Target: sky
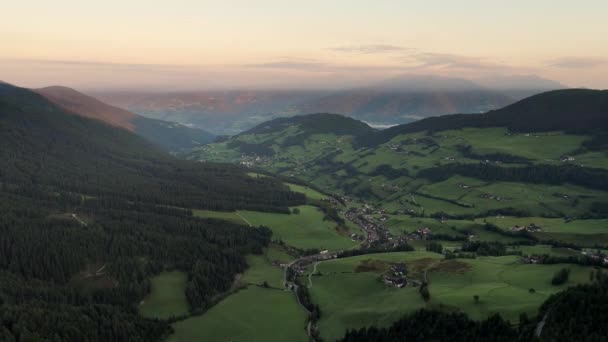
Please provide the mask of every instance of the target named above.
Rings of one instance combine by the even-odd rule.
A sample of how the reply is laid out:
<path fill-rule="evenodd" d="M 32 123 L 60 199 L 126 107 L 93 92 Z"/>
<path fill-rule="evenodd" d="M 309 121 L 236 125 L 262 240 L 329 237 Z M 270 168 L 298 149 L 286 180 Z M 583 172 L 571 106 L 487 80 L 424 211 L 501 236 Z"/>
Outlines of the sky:
<path fill-rule="evenodd" d="M 428 74 L 471 79 L 518 75 L 535 75 L 556 81 L 570 87 L 608 88 L 608 1 L 604 0 L 420 0 L 222 0 L 115 0 L 93 1 L 71 0 L 21 0 L 3 2 L 0 24 L 0 80 L 28 87 L 36 87 L 57 84 L 86 89 L 150 89 L 167 90 L 246 88 L 343 88 L 363 85 L 404 74 Z"/>

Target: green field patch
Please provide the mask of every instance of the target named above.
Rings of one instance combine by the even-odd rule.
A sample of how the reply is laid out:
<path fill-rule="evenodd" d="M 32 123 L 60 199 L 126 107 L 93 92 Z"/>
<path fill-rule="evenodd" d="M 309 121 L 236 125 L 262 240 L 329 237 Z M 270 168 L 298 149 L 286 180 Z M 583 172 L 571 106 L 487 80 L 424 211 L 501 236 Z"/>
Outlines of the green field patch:
<path fill-rule="evenodd" d="M 558 132 L 532 133 L 530 134 L 510 134 L 506 128 L 465 128 L 463 129 L 440 132 L 449 138 L 439 142 L 444 144 L 461 145 L 468 145 L 472 146 L 475 153 L 483 154 L 500 153 L 523 157 L 541 162 L 548 159 L 553 160 L 558 160 L 561 155 L 567 154 L 580 147 L 582 142 L 588 139 L 588 136 L 573 135 L 569 135 Z"/>
<path fill-rule="evenodd" d="M 460 262 L 468 264 L 470 269 L 463 273 L 446 272 L 433 268 L 429 274 L 429 288 L 431 295 L 431 305 L 438 308 L 444 307 L 462 311 L 475 319 L 483 319 L 495 313 L 499 313 L 513 322 L 517 321 L 520 313 L 526 313 L 531 316 L 535 316 L 538 308 L 550 295 L 576 284 L 587 282 L 589 278 L 589 272 L 594 268 L 575 265 L 554 265 L 524 264 L 520 262 L 518 257 L 512 256 L 504 257 L 480 257 L 476 259 L 461 259 Z M 565 285 L 555 286 L 551 284 L 551 280 L 556 271 L 565 267 L 571 270 L 569 281 Z M 475 300 L 474 296 L 478 296 L 479 301 Z"/>
<path fill-rule="evenodd" d="M 379 271 L 388 265 L 395 263 L 405 263 L 409 274 L 419 259 L 429 259 L 433 261 L 439 261 L 441 256 L 435 253 L 421 252 L 403 252 L 399 253 L 385 253 L 352 257 L 321 262 L 317 267 L 318 276 L 312 276 L 312 285 L 309 289 L 314 303 L 319 303 L 322 313 L 319 325 L 321 336 L 324 340 L 333 341 L 343 336 L 347 329 L 356 329 L 372 325 L 385 327 L 402 317 L 403 314 L 422 308 L 425 304 L 415 287 L 394 288 L 381 282 Z M 360 265 L 373 266 L 374 272 L 355 272 Z"/>
<path fill-rule="evenodd" d="M 336 223 L 330 221 L 324 220 L 324 214 L 316 207 L 304 205 L 296 207 L 300 210 L 300 214 L 289 214 L 267 213 L 248 211 L 237 211 L 243 218 L 254 226 L 258 226 L 263 225 L 269 227 L 273 232 L 273 239 L 279 239 L 291 246 L 303 249 L 316 248 L 320 249 L 337 250 L 348 249 L 358 245 L 349 238 L 340 234 L 336 229 Z"/>
<path fill-rule="evenodd" d="M 543 232 L 558 233 L 571 233 L 587 235 L 588 234 L 608 234 L 608 219 L 574 220 L 566 220 L 562 218 L 523 217 L 500 217 L 498 218 L 493 217 L 485 219 L 490 223 L 494 224 L 502 229 L 509 230 L 516 226 L 528 226 L 532 224 L 539 226 Z"/>
<path fill-rule="evenodd" d="M 257 342 L 308 341 L 305 330 L 307 316 L 304 311 L 297 303 L 292 293 L 287 291 L 272 289 L 267 289 L 256 286 L 250 286 L 228 297 L 213 307 L 203 315 L 190 318 L 173 324 L 174 333 L 168 338 L 168 342 L 215 341 L 246 341 Z"/>
<path fill-rule="evenodd" d="M 188 304 L 185 295 L 185 289 L 187 280 L 187 276 L 184 272 L 174 271 L 169 272 L 164 272 L 156 276 L 151 279 L 151 291 L 139 307 L 139 311 L 142 316 L 149 318 L 165 319 L 188 314 Z"/>
<path fill-rule="evenodd" d="M 261 285 L 265 283 L 269 286 L 279 289 L 283 289 L 283 271 L 280 267 L 281 264 L 286 264 L 294 259 L 283 251 L 280 246 L 271 245 L 271 247 L 267 248 L 262 255 L 251 255 L 247 256 L 248 269 L 244 273 L 240 279 L 241 283 L 256 285 Z"/>
<path fill-rule="evenodd" d="M 323 200 L 328 198 L 327 196 L 309 187 L 301 185 L 290 183 L 285 183 L 290 189 L 292 191 L 304 194 L 307 198 L 315 200 Z"/>

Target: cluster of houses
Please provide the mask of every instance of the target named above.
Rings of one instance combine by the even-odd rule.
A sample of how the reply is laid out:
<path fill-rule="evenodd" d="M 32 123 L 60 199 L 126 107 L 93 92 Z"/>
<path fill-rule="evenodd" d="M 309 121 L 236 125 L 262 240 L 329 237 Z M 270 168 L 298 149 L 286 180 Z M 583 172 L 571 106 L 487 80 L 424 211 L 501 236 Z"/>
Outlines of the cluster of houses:
<path fill-rule="evenodd" d="M 253 167 L 257 164 L 263 163 L 268 161 L 268 158 L 259 156 L 241 155 L 240 165 L 247 167 Z"/>
<path fill-rule="evenodd" d="M 591 253 L 583 251 L 582 254 L 587 256 L 592 259 L 597 261 L 601 259 L 604 265 L 608 265 L 608 254 L 603 253 L 598 251 L 596 252 L 591 252 Z"/>
<path fill-rule="evenodd" d="M 569 162 L 577 160 L 575 158 L 575 157 L 568 155 L 563 155 L 561 156 L 560 157 L 560 161 L 563 162 Z"/>
<path fill-rule="evenodd" d="M 520 232 L 524 231 L 529 232 L 542 232 L 542 228 L 539 226 L 533 223 L 529 224 L 531 225 L 525 226 L 515 225 L 510 228 L 511 231 Z"/>
<path fill-rule="evenodd" d="M 407 276 L 407 272 L 406 265 L 402 263 L 391 264 L 389 271 L 382 276 L 382 280 L 384 284 L 398 288 L 402 288 L 409 285 L 412 286 L 417 286 L 418 282 L 414 280 L 408 280 Z"/>
<path fill-rule="evenodd" d="M 432 232 L 431 228 L 425 227 L 421 227 L 423 228 L 418 228 L 416 231 L 409 234 L 410 239 L 415 240 L 426 240 L 432 233 Z"/>
<path fill-rule="evenodd" d="M 351 208 L 345 212 L 345 217 L 352 222 L 356 224 L 363 230 L 366 232 L 367 236 L 368 243 L 373 243 L 382 240 L 386 240 L 388 232 L 385 227 L 375 222 L 374 218 L 371 216 L 371 212 L 373 212 L 373 207 L 366 205 L 360 208 Z"/>

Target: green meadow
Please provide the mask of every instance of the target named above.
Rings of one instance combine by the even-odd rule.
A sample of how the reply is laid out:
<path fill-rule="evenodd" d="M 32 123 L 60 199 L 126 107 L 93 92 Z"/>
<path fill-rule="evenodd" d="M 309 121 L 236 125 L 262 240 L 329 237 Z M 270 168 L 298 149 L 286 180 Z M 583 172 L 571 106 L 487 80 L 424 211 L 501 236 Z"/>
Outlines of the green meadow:
<path fill-rule="evenodd" d="M 524 264 L 515 256 L 444 260 L 440 255 L 428 252 L 412 252 L 373 254 L 321 262 L 317 267 L 317 273 L 310 277 L 312 285 L 308 287 L 314 302 L 319 304 L 323 313 L 319 325 L 322 337 L 328 341 L 341 337 L 347 329 L 360 328 L 367 326 L 387 326 L 405 314 L 420 308 L 432 308 L 450 311 L 463 311 L 476 320 L 498 313 L 515 323 L 522 312 L 535 317 L 538 308 L 550 295 L 573 285 L 587 282 L 593 268 L 574 265 L 540 265 Z M 390 263 L 404 262 L 408 269 L 408 277 L 422 281 L 426 274 L 432 299 L 427 303 L 423 301 L 416 287 L 395 288 L 381 283 L 380 277 Z M 552 285 L 551 280 L 556 271 L 565 267 L 571 270 L 569 281 L 559 286 Z M 479 302 L 475 301 L 474 296 L 479 296 Z"/>
<path fill-rule="evenodd" d="M 301 212 L 298 214 L 288 214 L 266 213 L 247 211 L 238 211 L 240 215 L 254 226 L 258 226 L 263 225 L 269 227 L 273 232 L 273 239 L 283 240 L 286 244 L 294 247 L 304 249 L 313 248 L 335 250 L 349 249 L 357 245 L 357 242 L 353 242 L 347 234 L 339 233 L 336 228 L 336 223 L 329 221 L 323 219 L 324 215 L 318 208 L 306 205 L 297 207 Z"/>
<path fill-rule="evenodd" d="M 169 338 L 168 342 L 215 341 L 258 341 L 262 342 L 273 341 L 308 341 L 305 329 L 307 320 L 307 315 L 303 308 L 299 306 L 292 292 L 282 290 L 283 271 L 272 263 L 286 263 L 292 260 L 291 256 L 285 253 L 281 246 L 272 245 L 261 255 L 251 255 L 247 257 L 249 267 L 239 280 L 245 287 L 222 300 L 203 315 L 195 316 L 173 324 L 174 332 Z M 259 286 L 264 282 L 268 282 L 269 288 Z"/>
<path fill-rule="evenodd" d="M 284 341 L 308 341 L 305 329 L 307 316 L 303 309 L 298 305 L 293 294 L 287 291 L 274 289 L 267 289 L 256 286 L 248 286 L 218 303 L 203 315 L 190 318 L 173 324 L 174 333 L 168 338 L 168 342 L 217 341 L 249 341 L 253 342 Z"/>
<path fill-rule="evenodd" d="M 380 276 L 390 262 L 405 262 L 419 278 L 423 276 L 425 264 L 441 259 L 441 255 L 425 252 L 407 252 L 403 253 L 385 253 L 359 256 L 322 262 L 316 267 L 319 274 L 311 277 L 312 285 L 309 289 L 313 302 L 319 303 L 322 314 L 321 319 L 318 324 L 323 340 L 332 341 L 343 336 L 346 330 L 373 325 L 378 326 L 387 326 L 400 318 L 404 314 L 422 308 L 425 304 L 420 295 L 417 288 L 409 287 L 399 289 L 387 286 L 380 281 Z M 378 261 L 378 269 L 371 269 L 367 271 L 357 271 L 357 267 L 368 260 Z M 302 283 L 308 284 L 308 280 Z"/>
<path fill-rule="evenodd" d="M 570 286 L 589 281 L 589 275 L 593 268 L 576 265 L 566 265 L 560 264 L 552 265 L 524 264 L 519 261 L 519 257 L 513 256 L 502 257 L 479 257 L 475 259 L 462 259 L 452 260 L 448 262 L 464 264 L 459 271 L 446 267 L 438 266 L 429 274 L 431 305 L 449 310 L 457 310 L 465 312 L 473 319 L 482 319 L 499 312 L 504 318 L 517 322 L 520 313 L 526 313 L 530 316 L 535 316 L 538 308 L 549 296 Z M 551 280 L 554 274 L 560 269 L 565 267 L 571 270 L 568 282 L 559 286 L 552 285 Z M 474 296 L 479 296 L 479 302 L 474 301 Z"/>
<path fill-rule="evenodd" d="M 290 183 L 286 183 L 286 184 L 292 191 L 304 194 L 305 195 L 310 199 L 317 200 L 323 200 L 328 198 L 327 196 L 309 187 L 301 185 Z"/>
<path fill-rule="evenodd" d="M 156 276 L 151 279 L 151 293 L 147 296 L 139 307 L 139 311 L 142 316 L 150 318 L 156 318 L 163 319 L 188 314 L 188 304 L 185 295 L 185 291 L 187 276 L 184 272 L 173 271 L 171 272 L 164 272 Z"/>

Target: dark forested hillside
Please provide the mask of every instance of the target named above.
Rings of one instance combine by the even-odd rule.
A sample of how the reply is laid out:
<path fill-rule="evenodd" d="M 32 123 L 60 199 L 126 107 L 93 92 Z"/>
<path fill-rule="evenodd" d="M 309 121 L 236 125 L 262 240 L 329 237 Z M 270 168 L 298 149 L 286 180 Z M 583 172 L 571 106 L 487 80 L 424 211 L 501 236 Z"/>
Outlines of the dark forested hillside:
<path fill-rule="evenodd" d="M 178 152 L 200 146 L 213 140 L 213 135 L 201 129 L 193 128 L 177 123 L 147 118 L 117 107 L 111 106 L 94 98 L 67 87 L 54 86 L 34 90 L 67 112 L 102 121 L 134 132 L 166 150 Z"/>
<path fill-rule="evenodd" d="M 423 131 L 437 131 L 470 127 L 505 127 L 514 132 L 533 132 L 564 131 L 572 133 L 590 133 L 605 132 L 608 128 L 608 90 L 567 89 L 551 91 L 530 97 L 498 110 L 490 111 L 484 114 L 456 114 L 424 119 L 413 123 L 396 126 L 359 139 L 360 145 L 371 146 L 383 143 L 388 141 L 397 135 Z"/>
<path fill-rule="evenodd" d="M 374 129 L 362 122 L 351 118 L 336 114 L 319 113 L 285 118 L 280 118 L 268 121 L 242 133 L 239 135 L 258 134 L 267 134 L 284 130 L 287 127 L 297 125 L 306 135 L 315 134 L 332 133 L 336 135 L 342 135 L 363 136 L 374 132 Z"/>
<path fill-rule="evenodd" d="M 287 206 L 304 203 L 303 195 L 293 193 L 272 178 L 254 179 L 235 166 L 178 161 L 132 133 L 103 123 L 67 113 L 32 91 L 3 84 L 0 93 L 0 215 L 0 341 L 54 340 L 58 341 L 151 341 L 159 339 L 171 329 L 165 322 L 143 319 L 136 314 L 135 306 L 150 289 L 149 277 L 165 269 L 176 269 L 188 273 L 186 295 L 191 311 L 203 310 L 210 305 L 213 296 L 229 287 L 235 274 L 245 269 L 245 253 L 259 253 L 270 238 L 270 231 L 264 228 L 250 228 L 222 221 L 206 220 L 193 217 L 190 208 L 229 210 L 240 208 L 287 213 Z"/>

